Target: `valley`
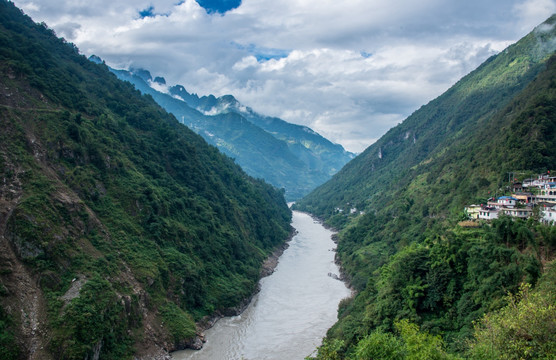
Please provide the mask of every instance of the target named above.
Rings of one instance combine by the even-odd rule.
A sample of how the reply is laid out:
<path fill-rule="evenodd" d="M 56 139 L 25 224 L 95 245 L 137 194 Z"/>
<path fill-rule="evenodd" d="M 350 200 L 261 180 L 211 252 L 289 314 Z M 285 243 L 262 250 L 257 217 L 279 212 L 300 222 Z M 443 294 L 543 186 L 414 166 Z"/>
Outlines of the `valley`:
<path fill-rule="evenodd" d="M 556 161 L 556 14 L 516 42 L 489 58 L 435 98 L 392 127 L 357 156 L 308 127 L 258 113 L 232 96 L 197 95 L 142 68 L 115 69 L 97 56 L 84 56 L 76 46 L 58 35 L 45 23 L 36 23 L 11 1 L 0 2 L 0 359 L 193 359 L 212 358 L 348 360 L 379 359 L 551 359 L 556 353 L 556 244 L 554 172 Z M 244 76 L 268 76 L 273 85 L 278 71 L 305 53 L 232 44 L 235 52 L 262 50 L 266 55 L 249 55 L 233 66 Z M 222 13 L 216 10 L 197 11 L 198 2 L 188 1 L 174 6 L 217 24 L 242 16 L 250 4 L 237 4 Z M 170 18 L 149 7 L 132 20 L 136 27 Z M 363 49 L 350 64 L 376 65 L 377 57 Z M 334 134 L 327 117 L 314 120 Z M 66 22 L 61 29 L 73 28 L 75 37 L 85 30 Z M 339 86 L 340 81 L 322 80 L 324 88 Z M 362 96 L 346 105 L 354 107 L 367 102 Z M 333 50 L 311 52 L 315 58 Z M 325 98 L 344 110 L 346 104 Z M 208 69 L 188 75 L 205 76 Z M 112 39 L 128 28 L 120 27 Z"/>
<path fill-rule="evenodd" d="M 338 303 L 352 294 L 338 278 L 339 270 L 334 261 L 334 251 L 335 245 L 330 236 L 334 234 L 308 215 L 294 211 L 292 226 L 296 229 L 296 233 L 281 257 L 274 273 L 261 280 L 261 289 L 244 312 L 236 316 L 219 320 L 205 335 L 206 342 L 200 351 L 188 350 L 171 353 L 174 360 L 196 359 L 281 359 L 285 358 L 301 360 L 310 355 L 320 343 L 328 328 L 335 322 Z"/>
<path fill-rule="evenodd" d="M 278 118 L 261 115 L 242 105 L 231 94 L 217 98 L 212 95 L 199 97 L 195 94 L 191 94 L 181 85 L 168 86 L 164 78 L 158 77 L 153 78 L 149 71 L 142 69 L 118 70 L 109 68 L 119 79 L 130 82 L 143 93 L 151 95 L 159 105 L 171 113 L 182 123 L 200 135 L 210 144 L 215 146 L 221 151 L 232 158 L 250 175 L 256 178 L 261 178 L 280 189 L 284 189 L 286 201 L 295 201 L 308 194 L 312 189 L 328 180 L 355 156 L 338 144 L 334 144 L 308 127 L 292 124 Z M 102 59 L 92 56 L 89 60 L 102 64 Z"/>

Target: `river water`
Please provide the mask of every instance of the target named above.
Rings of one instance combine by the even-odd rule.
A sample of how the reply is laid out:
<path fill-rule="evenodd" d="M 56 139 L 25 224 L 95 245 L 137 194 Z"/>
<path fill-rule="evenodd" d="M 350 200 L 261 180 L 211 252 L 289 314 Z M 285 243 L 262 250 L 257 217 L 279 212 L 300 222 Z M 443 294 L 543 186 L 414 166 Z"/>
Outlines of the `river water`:
<path fill-rule="evenodd" d="M 330 327 L 335 323 L 337 315 L 337 307 L 341 299 L 349 296 L 350 292 L 343 282 L 335 279 L 328 274 L 339 275 L 339 269 L 334 263 L 335 245 L 331 238 L 333 233 L 305 213 L 294 211 L 292 224 L 297 232 L 280 258 L 274 273 L 261 280 L 261 290 L 254 298 L 246 310 L 238 316 L 221 319 L 205 333 L 207 341 L 200 351 L 187 350 L 171 353 L 174 360 L 194 359 L 199 360 L 253 360 L 257 359 L 278 360 L 301 360 L 313 353 Z"/>

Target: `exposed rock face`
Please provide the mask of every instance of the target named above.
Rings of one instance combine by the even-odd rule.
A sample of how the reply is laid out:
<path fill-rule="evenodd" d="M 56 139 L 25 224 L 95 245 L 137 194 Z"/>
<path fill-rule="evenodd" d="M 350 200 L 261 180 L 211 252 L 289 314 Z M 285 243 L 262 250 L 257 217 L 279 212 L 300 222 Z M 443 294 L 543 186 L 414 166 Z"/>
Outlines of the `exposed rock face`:
<path fill-rule="evenodd" d="M 100 356 L 100 354 L 102 347 L 102 341 L 99 341 L 93 348 L 93 353 L 91 357 L 91 360 L 99 360 Z M 87 358 L 86 360 L 88 360 Z"/>
<path fill-rule="evenodd" d="M 182 349 L 189 348 L 195 350 L 200 350 L 203 346 L 203 345 L 206 341 L 204 336 L 204 332 L 191 339 L 179 345 L 183 345 L 182 346 L 178 346 L 178 348 L 184 348 Z"/>
<path fill-rule="evenodd" d="M 21 168 L 12 163 L 8 157 L 4 156 L 4 162 L 8 170 L 1 179 L 0 190 L 0 286 L 6 291 L 0 303 L 7 313 L 11 315 L 18 324 L 19 335 L 16 340 L 28 359 L 53 359 L 45 349 L 48 339 L 48 330 L 46 326 L 46 306 L 42 291 L 38 285 L 38 278 L 32 275 L 23 264 L 16 254 L 17 246 L 10 240 L 14 238 L 8 231 L 8 224 L 15 208 L 17 208 L 23 192 L 20 178 L 24 172 Z M 0 143 L 1 155 L 5 151 Z"/>
<path fill-rule="evenodd" d="M 86 279 L 74 279 L 71 286 L 68 290 L 61 298 L 65 303 L 66 304 L 70 302 L 73 299 L 78 297 L 81 289 L 82 287 L 87 281 Z"/>
<path fill-rule="evenodd" d="M 288 243 L 284 243 L 284 245 L 275 250 L 264 262 L 262 266 L 261 273 L 261 278 L 264 277 L 271 275 L 274 271 L 279 262 L 279 258 L 285 250 L 286 249 L 287 249 L 289 245 Z M 295 231 L 290 237 L 289 239 L 291 240 L 291 238 L 295 235 Z"/>

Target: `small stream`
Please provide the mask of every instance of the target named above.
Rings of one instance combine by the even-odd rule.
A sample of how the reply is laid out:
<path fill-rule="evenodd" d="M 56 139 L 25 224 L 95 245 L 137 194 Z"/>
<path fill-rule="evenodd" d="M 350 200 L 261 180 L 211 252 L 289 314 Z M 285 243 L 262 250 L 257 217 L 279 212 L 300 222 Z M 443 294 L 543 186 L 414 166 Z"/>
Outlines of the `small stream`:
<path fill-rule="evenodd" d="M 206 331 L 206 343 L 201 351 L 185 350 L 172 353 L 173 360 L 195 359 L 200 360 L 237 360 L 241 359 L 250 360 L 266 359 L 271 360 L 301 360 L 313 353 L 320 344 L 327 331 L 336 321 L 338 304 L 344 298 L 350 296 L 350 291 L 344 283 L 334 278 L 339 275 L 339 270 L 334 261 L 335 245 L 331 238 L 333 233 L 307 214 L 294 211 L 292 224 L 297 232 L 280 258 L 278 266 L 273 274 L 261 280 L 261 291 L 256 295 L 246 310 L 239 316 L 221 319 L 210 329 Z"/>

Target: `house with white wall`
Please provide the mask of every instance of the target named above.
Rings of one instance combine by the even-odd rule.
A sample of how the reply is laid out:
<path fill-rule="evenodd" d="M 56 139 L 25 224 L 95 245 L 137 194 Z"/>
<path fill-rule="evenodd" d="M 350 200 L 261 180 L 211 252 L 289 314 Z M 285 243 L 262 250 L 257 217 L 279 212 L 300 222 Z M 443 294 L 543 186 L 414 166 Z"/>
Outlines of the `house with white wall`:
<path fill-rule="evenodd" d="M 552 207 L 544 205 L 541 211 L 541 220 L 543 223 L 552 225 L 556 224 L 556 205 L 552 206 Z"/>

